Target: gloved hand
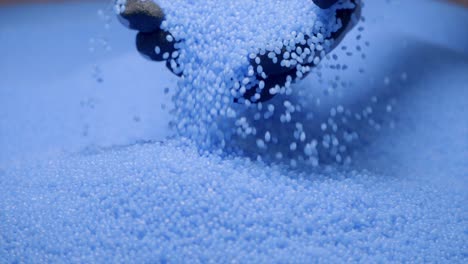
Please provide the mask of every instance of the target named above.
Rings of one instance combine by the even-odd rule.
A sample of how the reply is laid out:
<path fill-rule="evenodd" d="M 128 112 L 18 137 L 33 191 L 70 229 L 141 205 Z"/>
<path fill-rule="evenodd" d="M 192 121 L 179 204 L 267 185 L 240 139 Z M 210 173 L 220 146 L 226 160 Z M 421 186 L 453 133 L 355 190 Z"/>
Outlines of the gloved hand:
<path fill-rule="evenodd" d="M 159 27 L 164 19 L 164 14 L 161 8 L 157 4 L 150 0 L 116 0 L 116 7 L 119 20 L 126 26 L 131 29 L 139 31 L 136 37 L 136 42 L 137 50 L 145 57 L 154 61 L 166 61 L 166 66 L 175 74 L 179 76 L 182 74 L 174 62 L 178 58 L 173 58 L 172 55 L 176 49 L 174 39 L 169 32 L 163 30 Z M 258 86 L 251 87 L 243 95 L 244 99 L 254 102 L 261 102 L 266 101 L 275 96 L 268 91 L 277 85 L 281 86 L 285 84 L 289 76 L 294 80 L 304 78 L 306 75 L 297 76 L 295 66 L 286 66 L 272 60 L 266 55 L 259 55 L 260 59 L 260 64 L 263 68 L 264 74 L 257 76 L 258 80 L 263 82 L 264 87 L 261 91 L 260 98 L 252 98 L 258 90 Z M 360 0 L 350 0 L 356 6 L 351 9 L 337 9 L 335 19 L 340 19 L 343 26 L 332 34 L 326 38 L 334 44 L 325 51 L 327 53 L 339 44 L 346 34 L 358 21 L 360 16 L 361 6 Z M 312 0 L 316 5 L 323 9 L 331 8 L 339 0 Z M 309 58 L 305 60 L 302 66 L 307 67 L 315 67 L 318 63 L 314 58 L 321 55 L 312 53 Z M 255 69 L 258 65 L 255 60 L 250 60 L 250 63 Z M 282 57 L 287 52 L 284 48 L 278 56 Z M 300 47 L 305 50 L 307 44 L 303 45 L 299 44 L 295 47 Z M 312 36 L 305 35 L 305 39 L 309 40 Z"/>

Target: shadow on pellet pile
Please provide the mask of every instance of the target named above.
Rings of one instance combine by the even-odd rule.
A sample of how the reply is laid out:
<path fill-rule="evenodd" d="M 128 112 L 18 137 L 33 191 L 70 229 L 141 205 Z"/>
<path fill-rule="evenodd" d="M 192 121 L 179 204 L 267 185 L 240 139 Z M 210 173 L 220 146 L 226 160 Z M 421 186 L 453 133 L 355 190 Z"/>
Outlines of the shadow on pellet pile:
<path fill-rule="evenodd" d="M 360 80 L 327 80 L 337 89 L 333 94 L 324 88 L 331 86 L 316 82 L 317 73 L 314 69 L 309 78 L 293 86 L 293 93 L 289 96 L 279 95 L 260 106 L 256 105 L 244 110 L 241 115 L 255 131 L 255 135 L 246 137 L 234 136 L 229 145 L 241 149 L 242 154 L 254 159 L 260 159 L 268 163 L 282 163 L 295 166 L 344 165 L 352 164 L 353 157 L 366 148 L 372 147 L 372 143 L 383 133 L 389 133 L 399 125 L 399 115 L 405 113 L 397 113 L 399 99 L 405 96 L 429 75 L 436 74 L 438 68 L 450 61 L 445 52 L 441 52 L 441 48 L 418 40 L 413 40 L 399 48 L 385 49 L 381 58 L 373 58 L 371 64 L 385 61 L 385 65 L 378 65 L 378 70 L 374 70 L 370 76 L 364 75 Z M 366 86 L 365 91 L 344 100 L 336 95 L 339 89 L 350 90 L 359 90 L 362 85 Z M 394 59 L 383 60 L 385 56 Z M 377 65 L 368 65 L 369 68 Z"/>

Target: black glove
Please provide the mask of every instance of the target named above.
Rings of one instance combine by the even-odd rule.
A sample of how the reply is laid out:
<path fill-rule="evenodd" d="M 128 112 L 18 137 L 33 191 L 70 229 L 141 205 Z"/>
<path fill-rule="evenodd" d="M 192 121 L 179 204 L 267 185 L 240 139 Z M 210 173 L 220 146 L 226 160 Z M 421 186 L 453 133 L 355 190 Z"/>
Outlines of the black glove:
<path fill-rule="evenodd" d="M 176 52 L 175 41 L 169 32 L 160 29 L 160 25 L 164 19 L 164 14 L 161 8 L 157 4 L 152 1 L 128 0 L 124 4 L 120 4 L 117 0 L 117 7 L 120 12 L 119 19 L 123 24 L 131 29 L 139 31 L 136 38 L 136 42 L 137 50 L 145 57 L 154 61 L 166 61 L 166 65 L 174 74 L 181 76 L 182 73 L 176 62 L 177 56 L 173 56 Z M 243 98 L 252 102 L 262 102 L 270 99 L 274 96 L 269 90 L 277 85 L 283 86 L 286 82 L 289 75 L 294 81 L 298 78 L 295 66 L 286 67 L 274 62 L 266 55 L 259 55 L 261 65 L 265 74 L 262 76 L 257 76 L 257 80 L 264 83 L 264 89 L 259 89 L 258 85 L 250 88 L 243 94 Z M 342 24 L 341 28 L 329 36 L 328 39 L 333 42 L 333 46 L 326 52 L 329 52 L 340 43 L 345 35 L 354 25 L 360 17 L 360 0 L 351 0 L 356 6 L 352 9 L 340 9 L 336 11 L 336 19 L 340 19 Z M 316 5 L 323 9 L 329 8 L 339 0 L 312 0 Z M 315 67 L 318 61 L 309 60 L 301 65 L 307 67 Z M 250 60 L 250 64 L 256 69 L 258 65 L 254 60 Z M 260 98 L 252 98 L 260 90 Z M 297 47 L 305 48 L 308 46 L 299 44 Z M 313 58 L 320 54 L 312 53 Z M 306 40 L 313 36 L 305 36 Z M 283 48 L 282 53 L 287 52 Z M 306 77 L 303 74 L 300 79 Z M 238 101 L 239 97 L 233 100 Z M 282 57 L 283 53 L 278 56 Z"/>

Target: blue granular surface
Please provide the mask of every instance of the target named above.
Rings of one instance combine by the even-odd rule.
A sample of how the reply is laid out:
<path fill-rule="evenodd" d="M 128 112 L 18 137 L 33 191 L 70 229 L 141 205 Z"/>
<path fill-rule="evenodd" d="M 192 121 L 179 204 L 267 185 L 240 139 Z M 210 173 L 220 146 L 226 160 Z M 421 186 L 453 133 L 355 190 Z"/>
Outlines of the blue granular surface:
<path fill-rule="evenodd" d="M 181 262 L 189 260 L 195 262 L 271 262 L 308 262 L 312 260 L 323 262 L 408 262 L 442 261 L 461 262 L 466 256 L 466 193 L 447 192 L 416 182 L 384 179 L 364 172 L 295 172 L 279 167 L 268 167 L 244 158 L 223 159 L 215 155 L 200 156 L 196 147 L 187 141 L 179 140 L 131 147 L 121 150 L 99 151 L 37 164 L 25 164 L 15 169 L 4 171 L 0 188 L 0 246 L 0 262 Z"/>

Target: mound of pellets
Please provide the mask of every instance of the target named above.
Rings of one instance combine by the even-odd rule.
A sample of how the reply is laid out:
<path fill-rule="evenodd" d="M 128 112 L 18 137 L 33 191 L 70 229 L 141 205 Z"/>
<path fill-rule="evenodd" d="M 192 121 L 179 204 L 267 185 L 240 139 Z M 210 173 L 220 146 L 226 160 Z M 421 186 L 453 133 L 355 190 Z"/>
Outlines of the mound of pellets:
<path fill-rule="evenodd" d="M 429 262 L 466 263 L 466 197 L 464 193 L 431 186 L 423 181 L 415 182 L 356 172 L 323 174 L 319 173 L 299 173 L 276 166 L 266 166 L 245 158 L 224 158 L 211 154 L 199 156 L 198 147 L 178 139 L 159 144 L 137 145 L 121 149 L 98 150 L 36 164 L 30 163 L 5 169 L 0 188 L 0 263 L 165 263 L 170 262 L 217 263 L 231 262 L 338 263 L 356 262 L 375 263 L 398 262 Z"/>

